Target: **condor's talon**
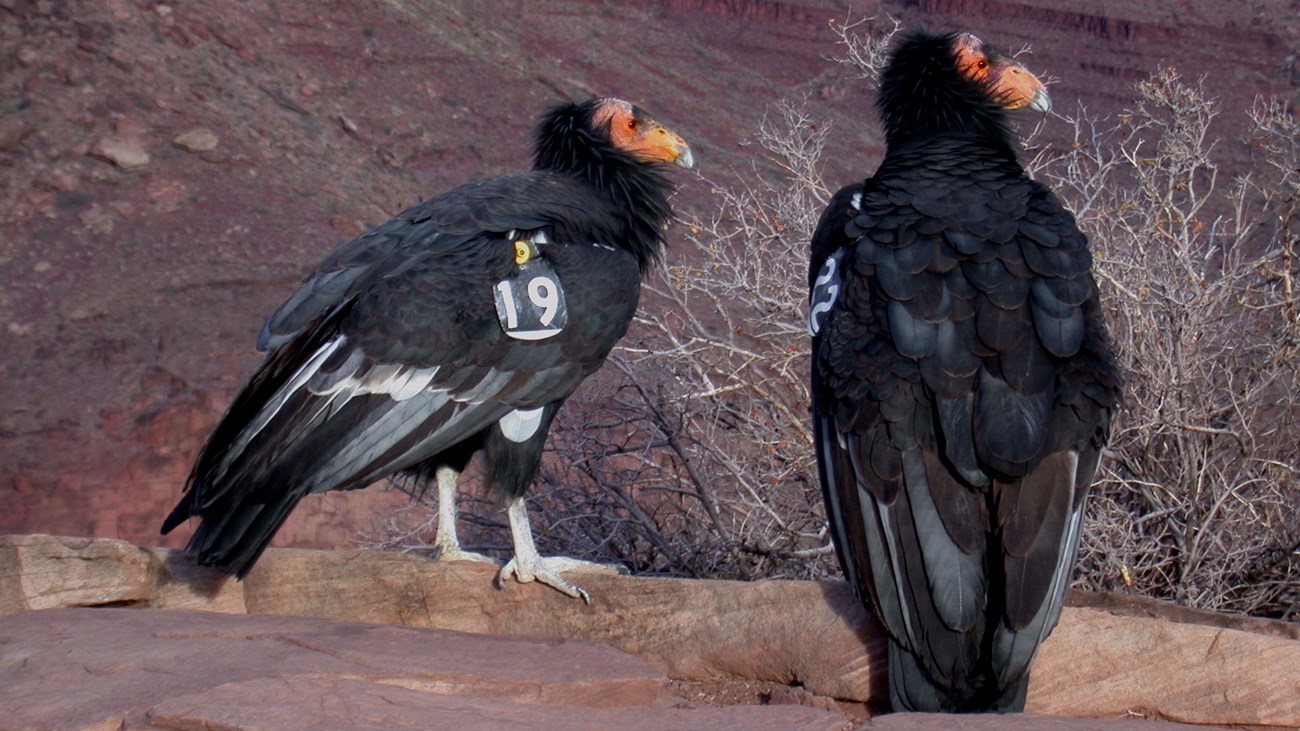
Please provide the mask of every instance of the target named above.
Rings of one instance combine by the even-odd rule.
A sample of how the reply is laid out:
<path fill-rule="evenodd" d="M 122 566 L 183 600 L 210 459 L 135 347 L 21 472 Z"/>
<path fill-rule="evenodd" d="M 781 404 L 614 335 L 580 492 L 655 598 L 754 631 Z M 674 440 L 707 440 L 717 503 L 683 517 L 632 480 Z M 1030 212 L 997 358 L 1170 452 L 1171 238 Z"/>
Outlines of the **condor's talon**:
<path fill-rule="evenodd" d="M 458 545 L 454 546 L 441 545 L 435 542 L 432 559 L 441 562 L 469 561 L 480 563 L 488 563 L 496 566 L 500 565 L 501 561 L 486 555 L 461 549 Z"/>
<path fill-rule="evenodd" d="M 553 588 L 573 598 L 580 598 L 590 606 L 591 600 L 588 592 L 563 578 L 562 573 L 574 571 L 609 574 L 627 574 L 626 568 L 617 565 L 596 563 L 564 556 L 546 557 L 537 556 L 535 561 L 520 562 L 518 557 L 511 559 L 498 573 L 495 581 L 497 588 L 504 588 L 506 580 L 513 578 L 520 583 L 529 583 L 535 580 Z"/>
<path fill-rule="evenodd" d="M 497 575 L 496 582 L 497 588 L 504 588 L 506 580 L 513 579 L 521 583 L 529 583 L 535 580 L 573 598 L 581 598 L 586 604 L 591 605 L 591 598 L 587 591 L 565 580 L 560 574 L 566 571 L 593 565 L 582 561 L 566 557 L 537 557 L 537 562 L 520 562 L 517 557 L 505 564 Z"/>
<path fill-rule="evenodd" d="M 573 598 L 580 598 L 587 604 L 591 603 L 590 594 L 565 579 L 560 574 L 571 571 L 613 574 L 626 572 L 621 567 L 591 562 L 564 556 L 543 557 L 538 553 L 534 543 L 523 497 L 512 500 L 507 512 L 516 554 L 498 573 L 495 583 L 498 588 L 503 588 L 506 580 L 512 578 L 520 583 L 529 583 L 536 580 Z"/>

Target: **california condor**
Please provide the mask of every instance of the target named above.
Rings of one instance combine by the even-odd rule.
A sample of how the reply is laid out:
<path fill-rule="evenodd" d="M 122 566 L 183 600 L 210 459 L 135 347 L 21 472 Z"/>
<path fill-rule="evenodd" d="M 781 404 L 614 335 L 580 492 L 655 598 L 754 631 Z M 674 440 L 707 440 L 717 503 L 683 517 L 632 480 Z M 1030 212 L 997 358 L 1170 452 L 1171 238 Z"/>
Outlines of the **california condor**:
<path fill-rule="evenodd" d="M 437 483 L 441 508 L 438 542 L 447 556 L 463 555 L 456 540 L 454 503 L 457 477 L 475 453 L 483 452 L 486 480 L 506 499 L 516 554 L 498 576 L 541 581 L 573 597 L 590 598 L 559 575 L 578 561 L 538 556 L 522 499 L 537 470 L 548 429 L 563 401 L 601 364 L 628 327 L 638 303 L 641 277 L 660 259 L 671 211 L 662 163 L 693 166 L 692 151 L 680 137 L 625 100 L 603 98 L 555 107 L 539 121 L 532 171 L 468 183 L 410 208 L 331 253 L 268 319 L 257 341 L 266 355 L 197 456 L 182 499 L 162 525 L 164 535 L 192 516 L 201 520 L 187 547 L 197 562 L 243 578 L 296 505 L 310 493 L 361 488 L 392 476 Z"/>
<path fill-rule="evenodd" d="M 1087 492 L 1093 480 L 1120 394 L 1085 237 L 1051 190 L 1029 178 L 1019 164 L 1006 110 L 1050 108 L 1044 85 L 1019 64 L 971 35 L 912 32 L 896 45 L 881 78 L 878 106 L 885 130 L 887 154 L 873 177 L 839 190 L 825 211 L 812 241 L 809 283 L 815 442 L 828 519 L 843 572 L 889 633 L 889 694 L 894 711 L 1002 712 L 1023 710 L 1031 662 L 1041 642 L 1055 626 L 1074 561 Z"/>

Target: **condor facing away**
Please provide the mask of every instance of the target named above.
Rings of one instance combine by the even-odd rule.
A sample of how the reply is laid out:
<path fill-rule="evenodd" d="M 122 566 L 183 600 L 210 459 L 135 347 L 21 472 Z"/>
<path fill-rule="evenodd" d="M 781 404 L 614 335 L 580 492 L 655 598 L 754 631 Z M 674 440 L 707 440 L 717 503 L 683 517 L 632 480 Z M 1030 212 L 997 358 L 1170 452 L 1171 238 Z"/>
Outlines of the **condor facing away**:
<path fill-rule="evenodd" d="M 638 302 L 641 276 L 661 257 L 671 187 L 658 170 L 663 162 L 692 167 L 692 153 L 684 141 L 626 101 L 608 98 L 557 107 L 543 117 L 537 131 L 533 170 L 472 183 L 423 202 L 348 243 L 326 258 L 265 324 L 257 345 L 268 353 L 198 455 L 183 497 L 161 527 L 165 534 L 192 516 L 202 519 L 187 548 L 199 563 L 244 577 L 298 502 L 310 493 L 361 488 L 391 475 L 438 481 L 440 505 L 438 541 L 445 556 L 464 556 L 455 537 L 455 479 L 476 451 L 484 451 L 486 479 L 507 498 L 516 554 L 500 574 L 527 583 L 535 578 L 573 597 L 589 597 L 559 575 L 579 562 L 561 558 L 542 559 L 534 547 L 522 497 L 536 472 L 550 423 L 564 400 L 598 367 L 627 328 Z"/>
<path fill-rule="evenodd" d="M 890 695 L 894 710 L 977 712 L 1022 710 L 1033 656 L 1057 621 L 1076 551 L 1083 508 L 1119 397 L 1085 238 L 1053 193 L 1028 178 L 1017 162 L 1005 111 L 1025 106 L 1045 112 L 1049 103 L 1042 84 L 1021 66 L 968 34 L 935 35 L 917 32 L 900 42 L 882 76 L 879 102 L 888 153 L 873 178 L 840 190 L 824 213 L 812 243 L 810 272 L 814 426 L 827 511 L 842 568 L 859 595 L 868 601 L 890 636 Z"/>

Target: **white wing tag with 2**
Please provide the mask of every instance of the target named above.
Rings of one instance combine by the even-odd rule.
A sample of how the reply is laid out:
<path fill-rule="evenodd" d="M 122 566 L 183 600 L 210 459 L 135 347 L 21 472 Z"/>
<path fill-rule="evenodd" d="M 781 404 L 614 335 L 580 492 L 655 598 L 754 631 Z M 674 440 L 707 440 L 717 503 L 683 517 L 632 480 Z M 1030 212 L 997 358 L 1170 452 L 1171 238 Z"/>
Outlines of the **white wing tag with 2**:
<path fill-rule="evenodd" d="M 515 275 L 497 283 L 494 288 L 496 309 L 500 323 L 505 333 L 510 337 L 523 340 L 539 340 L 551 337 L 561 332 L 567 323 L 567 311 L 564 294 L 558 277 L 551 266 L 543 258 L 533 258 L 521 264 Z"/>
<path fill-rule="evenodd" d="M 811 335 L 818 335 L 839 295 L 842 284 L 841 262 L 844 256 L 844 251 L 840 250 L 827 259 L 821 268 L 814 283 L 810 299 L 810 309 L 808 319 L 808 330 Z"/>

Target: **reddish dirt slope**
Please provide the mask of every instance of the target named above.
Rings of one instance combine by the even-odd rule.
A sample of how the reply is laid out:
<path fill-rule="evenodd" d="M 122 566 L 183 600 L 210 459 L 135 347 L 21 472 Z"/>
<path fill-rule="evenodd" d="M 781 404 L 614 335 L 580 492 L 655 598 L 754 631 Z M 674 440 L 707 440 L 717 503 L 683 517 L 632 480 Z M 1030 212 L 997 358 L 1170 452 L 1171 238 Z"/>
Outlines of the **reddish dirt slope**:
<path fill-rule="evenodd" d="M 826 58 L 836 53 L 829 21 L 847 18 L 842 2 L 703 0 L 481 3 L 468 0 L 249 0 L 237 4 L 124 0 L 0 0 L 0 313 L 0 533 L 45 532 L 113 537 L 157 544 L 156 527 L 179 493 L 192 454 L 258 356 L 250 346 L 261 321 L 310 265 L 334 246 L 403 207 L 457 183 L 525 165 L 532 119 L 541 108 L 567 97 L 609 92 L 635 99 L 691 139 L 705 175 L 725 185 L 748 167 L 753 148 L 741 145 L 773 101 L 807 94 L 815 114 L 833 124 L 826 177 L 837 184 L 869 171 L 880 154 L 868 89 Z M 1224 98 L 1225 117 L 1260 91 L 1296 95 L 1296 15 L 1294 2 L 1091 2 L 1085 14 L 1064 0 L 920 0 L 886 4 L 883 10 L 936 27 L 968 27 L 1007 47 L 1033 42 L 1031 66 L 1061 80 L 1053 90 L 1058 109 L 1118 110 L 1132 81 L 1161 64 L 1174 64 Z M 397 494 L 371 492 L 310 501 L 277 540 L 280 545 L 346 545 L 378 506 L 403 502 Z M 710 183 L 684 175 L 680 212 L 707 211 Z M 1244 160 L 1245 148 L 1224 143 L 1231 159 Z M 1047 134 L 1064 139 L 1059 122 Z"/>

